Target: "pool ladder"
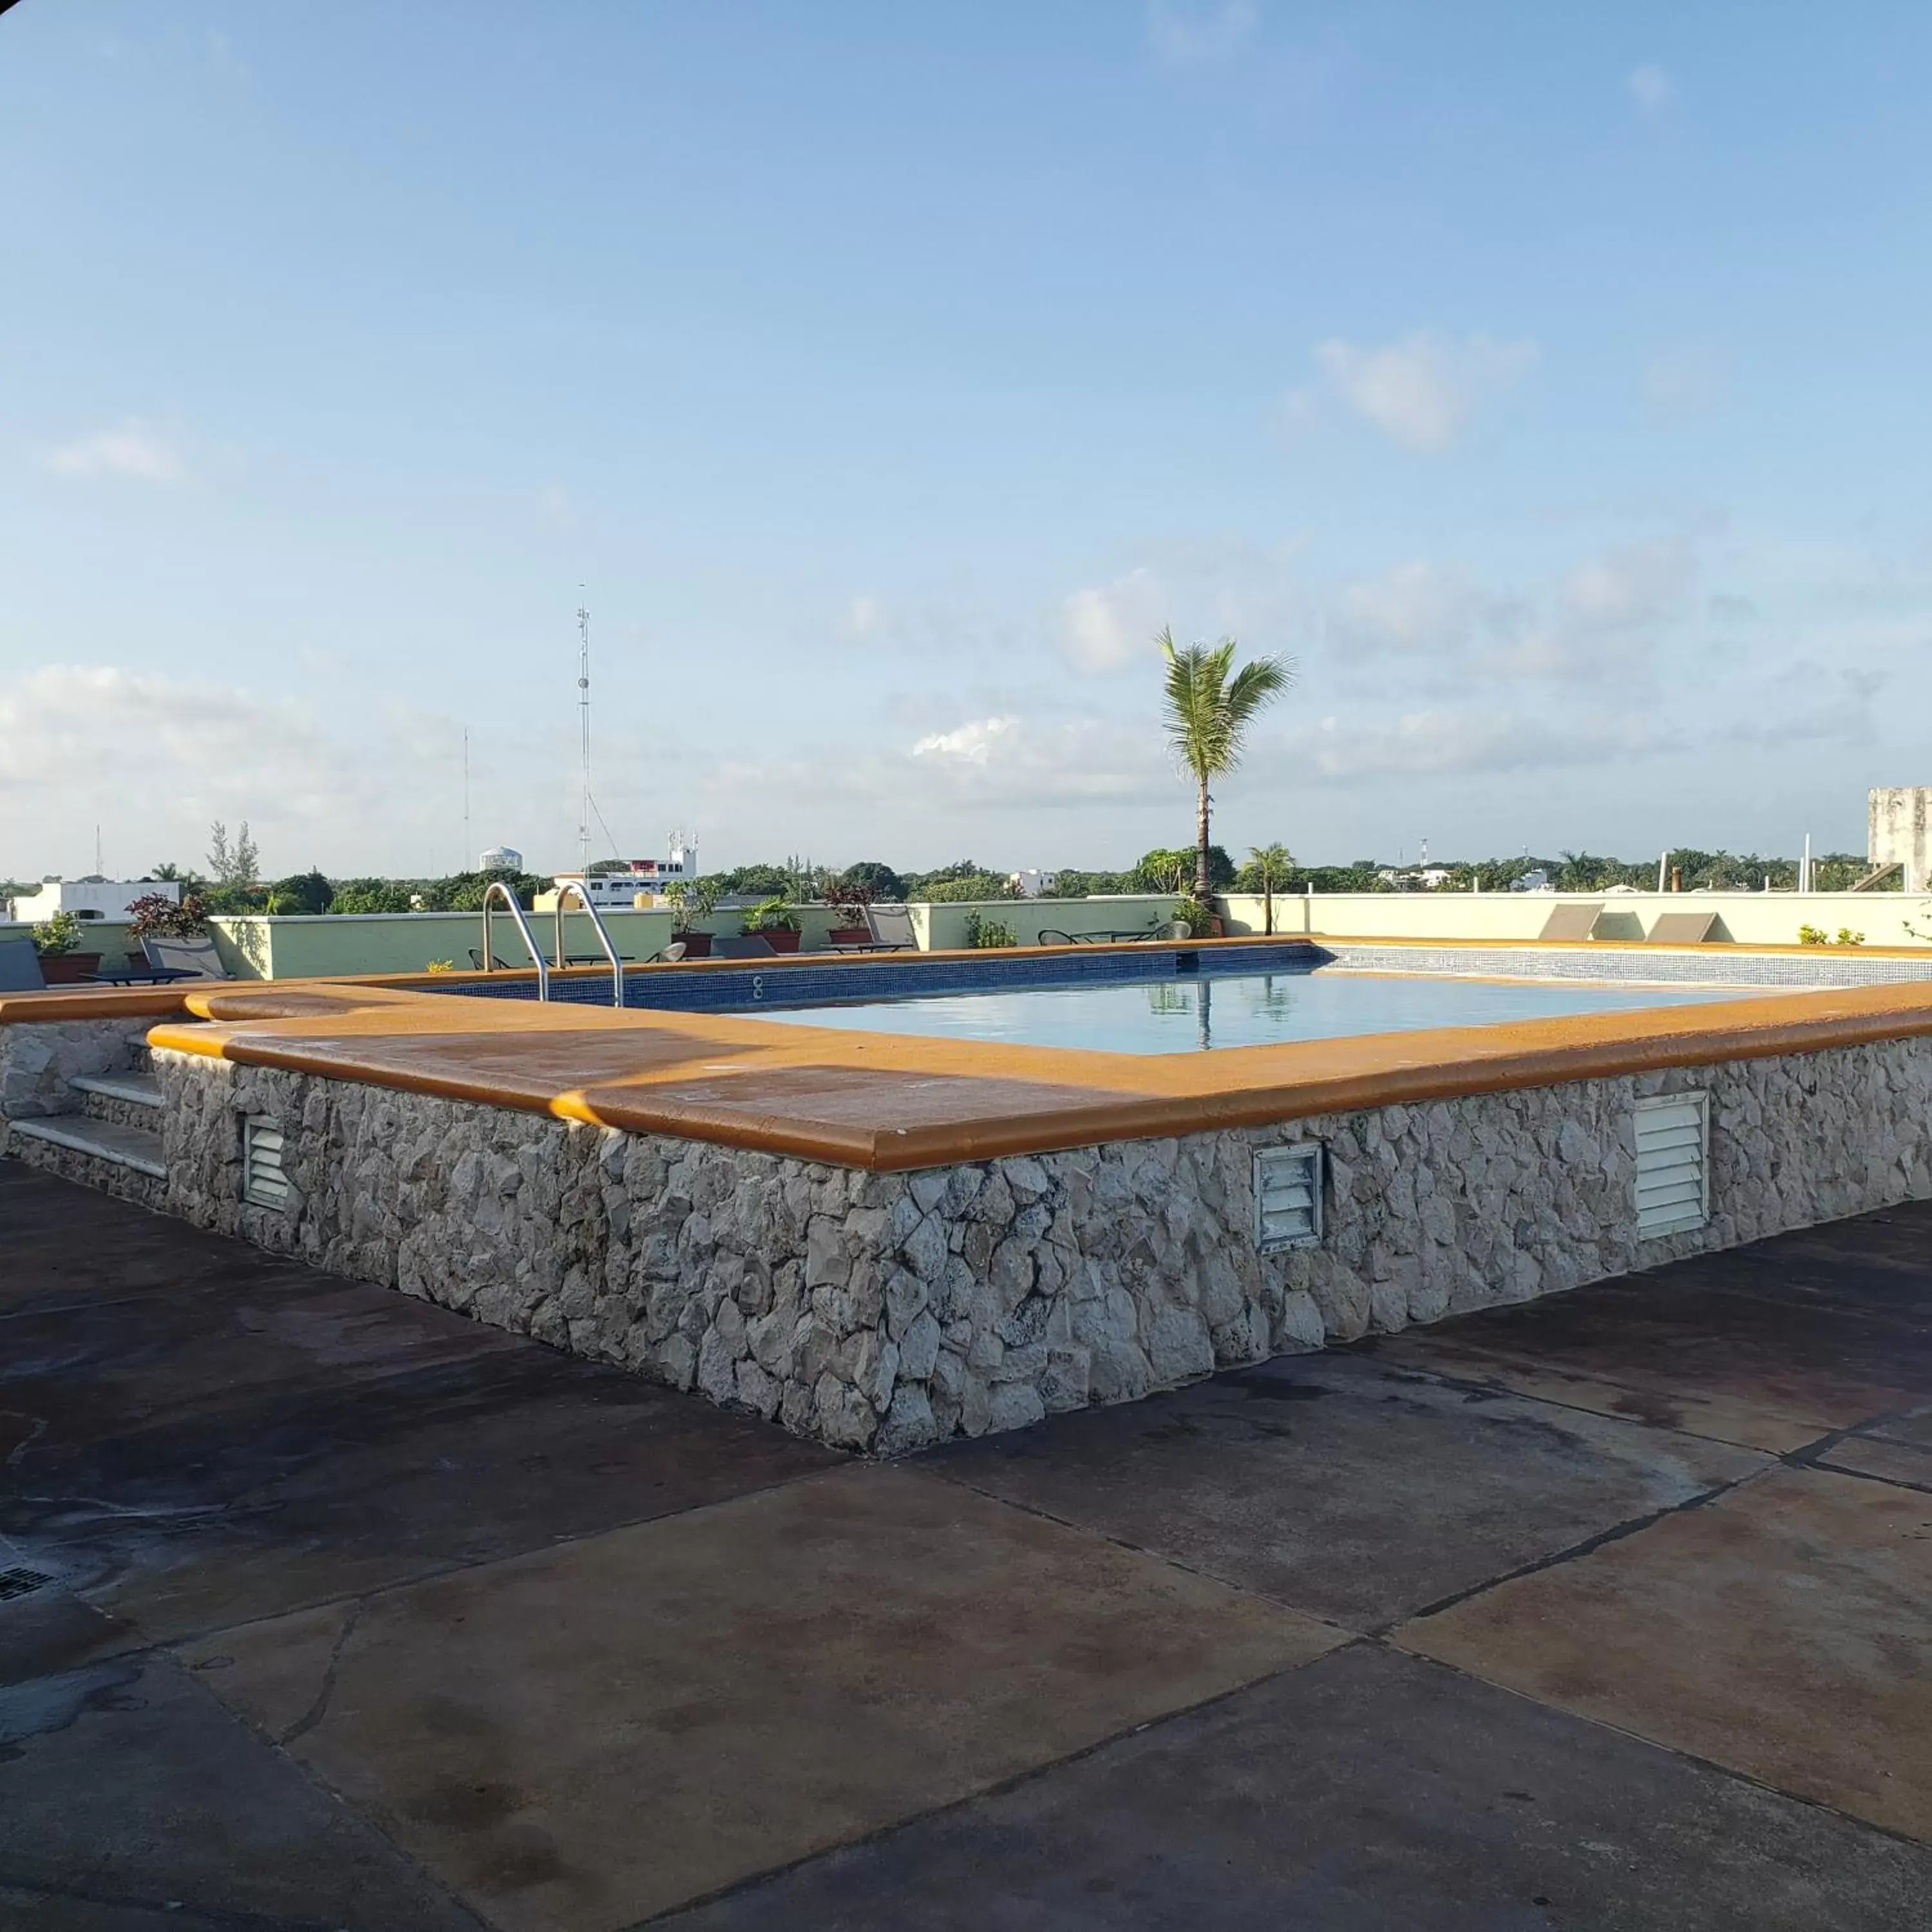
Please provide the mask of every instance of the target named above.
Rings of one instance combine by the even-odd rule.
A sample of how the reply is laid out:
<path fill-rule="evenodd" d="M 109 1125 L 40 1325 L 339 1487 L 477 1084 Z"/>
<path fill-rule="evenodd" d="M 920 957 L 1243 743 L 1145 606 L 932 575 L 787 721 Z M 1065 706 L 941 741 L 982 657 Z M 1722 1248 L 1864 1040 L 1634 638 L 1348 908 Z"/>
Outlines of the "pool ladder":
<path fill-rule="evenodd" d="M 536 970 L 538 1000 L 550 1001 L 551 965 L 545 962 L 524 910 L 506 880 L 493 880 L 486 889 L 482 904 L 482 970 L 487 974 L 496 968 L 491 939 L 492 908 L 499 895 L 512 918 Z M 614 1005 L 621 1009 L 625 1004 L 623 964 L 595 906 L 591 903 L 582 882 L 570 879 L 559 886 L 555 907 L 555 968 L 562 968 L 568 962 L 565 948 L 564 917 L 567 901 L 574 895 L 591 922 L 603 951 L 612 968 Z"/>

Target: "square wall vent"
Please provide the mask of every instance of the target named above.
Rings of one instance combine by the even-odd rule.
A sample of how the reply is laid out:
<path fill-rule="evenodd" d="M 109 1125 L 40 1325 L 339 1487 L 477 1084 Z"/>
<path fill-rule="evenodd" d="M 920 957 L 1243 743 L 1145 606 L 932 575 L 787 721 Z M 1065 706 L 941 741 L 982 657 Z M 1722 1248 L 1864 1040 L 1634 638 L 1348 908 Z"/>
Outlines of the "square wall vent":
<path fill-rule="evenodd" d="M 1636 1230 L 1641 1239 L 1700 1228 L 1708 1220 L 1708 1094 L 1701 1092 L 1640 1100 L 1635 1103 Z"/>
<path fill-rule="evenodd" d="M 242 1122 L 242 1199 L 249 1204 L 272 1209 L 285 1209 L 289 1204 L 290 1190 L 284 1167 L 284 1137 L 279 1124 L 263 1117 L 248 1116 Z"/>
<path fill-rule="evenodd" d="M 1253 1191 L 1256 1209 L 1255 1234 L 1257 1247 L 1263 1252 L 1318 1244 L 1322 1237 L 1322 1146 L 1312 1142 L 1256 1150 L 1253 1157 Z"/>

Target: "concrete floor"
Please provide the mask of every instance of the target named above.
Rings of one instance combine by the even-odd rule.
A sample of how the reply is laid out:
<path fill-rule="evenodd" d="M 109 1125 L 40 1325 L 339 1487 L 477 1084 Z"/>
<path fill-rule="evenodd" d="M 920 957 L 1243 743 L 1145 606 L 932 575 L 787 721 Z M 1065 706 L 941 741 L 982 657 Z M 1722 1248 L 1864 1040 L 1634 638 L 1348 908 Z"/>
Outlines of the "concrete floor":
<path fill-rule="evenodd" d="M 40 1932 L 440 1928 L 1896 1928 L 1932 1923 L 1932 1205 L 1904 1209 L 1354 1349 L 1294 1359 L 890 1467 L 851 1463 L 765 1426 L 375 1289 L 312 1274 L 4 1162 L 0 1170 L 0 1924 Z"/>

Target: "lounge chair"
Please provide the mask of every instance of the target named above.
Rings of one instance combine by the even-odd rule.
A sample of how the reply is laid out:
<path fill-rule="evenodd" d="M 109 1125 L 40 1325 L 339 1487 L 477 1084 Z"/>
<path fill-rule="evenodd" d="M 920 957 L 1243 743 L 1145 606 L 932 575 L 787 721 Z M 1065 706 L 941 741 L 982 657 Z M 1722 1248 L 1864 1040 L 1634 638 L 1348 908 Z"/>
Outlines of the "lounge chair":
<path fill-rule="evenodd" d="M 1656 919 L 1646 937 L 1646 944 L 1689 945 L 1707 943 L 1720 916 L 1712 910 L 1663 914 Z"/>
<path fill-rule="evenodd" d="M 0 938 L 0 993 L 40 991 L 46 985 L 32 940 L 25 938 Z"/>
<path fill-rule="evenodd" d="M 1156 940 L 1172 937 L 1172 919 L 1157 919 L 1152 925 L 1132 928 L 1103 928 L 1074 932 L 1057 928 L 1042 928 L 1037 942 L 1042 946 L 1055 944 L 1092 945 Z"/>
<path fill-rule="evenodd" d="M 688 946 L 684 940 L 674 940 L 648 957 L 641 963 L 676 963 L 682 962 L 687 957 Z"/>
<path fill-rule="evenodd" d="M 1600 902 L 1581 904 L 1559 905 L 1552 910 L 1539 936 L 1542 941 L 1584 941 L 1594 938 L 1598 922 L 1605 909 Z"/>
<path fill-rule="evenodd" d="M 182 938 L 145 938 L 142 943 L 146 957 L 158 976 L 164 974 L 176 978 L 190 977 L 226 980 L 234 977 L 221 963 L 213 939 L 204 934 Z"/>
<path fill-rule="evenodd" d="M 479 970 L 484 969 L 484 957 L 481 950 L 476 948 L 470 948 L 467 953 L 472 963 L 472 967 Z M 492 967 L 494 970 L 506 971 L 512 970 L 508 963 L 492 954 Z"/>
<path fill-rule="evenodd" d="M 859 944 L 835 945 L 830 949 L 835 952 L 869 952 L 919 950 L 919 942 L 908 905 L 866 906 L 862 910 L 869 939 Z"/>
<path fill-rule="evenodd" d="M 745 959 L 776 957 L 776 949 L 760 934 L 751 934 L 739 936 L 714 938 L 710 956 L 716 958 Z"/>

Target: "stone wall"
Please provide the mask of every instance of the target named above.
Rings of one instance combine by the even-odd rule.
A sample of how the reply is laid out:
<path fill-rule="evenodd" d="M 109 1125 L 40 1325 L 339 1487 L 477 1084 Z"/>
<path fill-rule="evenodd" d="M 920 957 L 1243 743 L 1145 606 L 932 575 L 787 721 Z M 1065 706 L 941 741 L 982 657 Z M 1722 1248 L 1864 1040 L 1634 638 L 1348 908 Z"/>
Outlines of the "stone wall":
<path fill-rule="evenodd" d="M 80 1100 L 68 1084 L 74 1077 L 126 1070 L 135 1064 L 153 1019 L 145 1018 L 124 1020 L 90 1019 L 68 1022 L 26 1022 L 0 1025 L 0 1118 L 23 1118 L 76 1112 Z"/>
<path fill-rule="evenodd" d="M 1901 1042 L 1374 1110 L 1258 1130 L 1122 1143 L 905 1174 L 880 1174 L 162 1052 L 172 1211 L 334 1271 L 372 1279 L 591 1358 L 618 1362 L 840 1446 L 889 1453 L 1030 1422 L 1049 1411 L 1132 1399 L 1232 1365 L 1544 1293 L 1932 1192 L 1932 1040 Z M 1702 1087 L 1712 1095 L 1712 1220 L 1700 1230 L 1640 1243 L 1634 1232 L 1634 1100 Z M 1252 1150 L 1306 1138 L 1327 1144 L 1327 1229 L 1322 1246 L 1262 1255 L 1252 1239 Z M 240 1202 L 241 1113 L 271 1117 L 289 1136 L 287 1211 Z"/>

